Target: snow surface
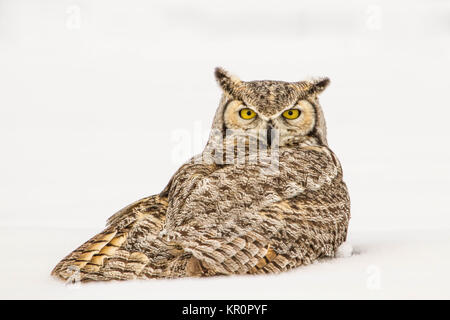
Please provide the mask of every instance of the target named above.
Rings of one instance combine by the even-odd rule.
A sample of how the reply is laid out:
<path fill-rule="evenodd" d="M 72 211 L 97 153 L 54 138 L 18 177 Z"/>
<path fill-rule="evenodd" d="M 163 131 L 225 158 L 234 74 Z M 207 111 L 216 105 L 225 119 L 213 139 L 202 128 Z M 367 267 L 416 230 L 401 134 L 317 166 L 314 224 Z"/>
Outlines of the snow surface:
<path fill-rule="evenodd" d="M 241 276 L 196 279 L 158 280 L 68 285 L 49 276 L 49 272 L 59 260 L 72 249 L 93 234 L 95 230 L 73 229 L 37 229 L 1 229 L 0 242 L 8 242 L 11 246 L 2 249 L 2 255 L 5 259 L 0 268 L 0 299 L 192 299 L 383 299 L 450 298 L 450 278 L 447 273 L 450 269 L 449 230 L 385 231 L 352 232 L 349 240 L 355 252 L 349 257 L 324 259 L 314 264 L 296 269 L 279 275 Z"/>
<path fill-rule="evenodd" d="M 369 298 L 449 298 L 450 208 L 448 204 L 450 185 L 450 125 L 449 75 L 450 71 L 450 1 L 436 0 L 395 1 L 380 0 L 336 1 L 332 0 L 278 1 L 247 1 L 117 0 L 25 1 L 3 0 L 0 6 L 0 274 L 0 298 Z M 328 125 L 328 142 L 342 163 L 352 202 L 349 242 L 335 258 L 277 276 L 178 280 L 86 285 L 80 288 L 67 287 L 49 277 L 50 271 L 59 260 L 103 227 L 108 216 L 137 199 L 160 192 L 182 162 L 202 150 L 220 95 L 212 69 L 220 64 L 245 80 L 260 79 L 301 80 L 310 76 L 330 76 L 331 84 L 320 98 Z"/>

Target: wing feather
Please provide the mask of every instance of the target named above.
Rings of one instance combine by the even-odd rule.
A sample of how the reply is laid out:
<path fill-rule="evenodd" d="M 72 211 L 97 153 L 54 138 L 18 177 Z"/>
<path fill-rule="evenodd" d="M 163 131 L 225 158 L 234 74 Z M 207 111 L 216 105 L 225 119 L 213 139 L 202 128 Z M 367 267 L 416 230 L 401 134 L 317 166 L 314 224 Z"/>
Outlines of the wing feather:
<path fill-rule="evenodd" d="M 100 280 L 120 280 L 137 278 L 150 259 L 141 251 L 150 250 L 150 241 L 146 239 L 156 238 L 164 222 L 168 199 L 157 196 L 152 196 L 140 200 L 119 211 L 109 219 L 106 229 L 93 237 L 67 256 L 53 268 L 52 274 L 64 280 L 77 276 L 81 281 Z"/>

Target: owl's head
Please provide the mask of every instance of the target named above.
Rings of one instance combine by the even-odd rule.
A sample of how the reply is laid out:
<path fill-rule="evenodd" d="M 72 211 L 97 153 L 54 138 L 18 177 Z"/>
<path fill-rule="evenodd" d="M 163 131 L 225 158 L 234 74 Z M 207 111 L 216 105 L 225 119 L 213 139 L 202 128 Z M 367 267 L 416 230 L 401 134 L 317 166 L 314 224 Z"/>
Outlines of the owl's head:
<path fill-rule="evenodd" d="M 213 123 L 213 129 L 217 129 L 222 131 L 231 130 L 254 131 L 268 131 L 268 138 L 272 129 L 279 134 L 279 146 L 284 146 L 307 140 L 312 140 L 319 145 L 327 145 L 325 120 L 317 97 L 327 86 L 330 82 L 328 78 L 322 78 L 308 81 L 290 82 L 264 80 L 245 82 L 221 68 L 215 68 L 215 76 L 223 92 L 222 98 Z"/>

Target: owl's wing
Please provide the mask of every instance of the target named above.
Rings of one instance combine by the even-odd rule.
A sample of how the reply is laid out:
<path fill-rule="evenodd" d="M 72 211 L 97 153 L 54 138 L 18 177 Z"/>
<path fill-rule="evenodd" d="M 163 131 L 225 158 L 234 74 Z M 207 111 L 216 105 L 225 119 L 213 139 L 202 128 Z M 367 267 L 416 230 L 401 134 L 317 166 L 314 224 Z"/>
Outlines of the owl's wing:
<path fill-rule="evenodd" d="M 307 191 L 290 199 L 279 201 L 265 207 L 257 213 L 261 218 L 261 222 L 248 227 L 246 232 L 241 235 L 235 237 L 219 239 L 212 239 L 203 235 L 198 241 L 199 245 L 188 249 L 200 262 L 204 269 L 208 270 L 209 274 L 251 274 L 278 273 L 302 265 L 306 265 L 321 257 L 334 255 L 336 249 L 346 240 L 348 224 L 350 217 L 350 202 L 346 186 L 339 175 L 330 183 L 315 191 Z"/>
<path fill-rule="evenodd" d="M 279 219 L 284 221 L 281 229 L 269 239 L 267 246 L 267 251 L 264 257 L 249 269 L 248 273 L 277 273 L 301 265 L 308 265 L 318 258 L 326 256 L 333 256 L 337 248 L 346 240 L 348 225 L 350 217 L 350 201 L 346 185 L 342 180 L 341 173 L 330 184 L 325 185 L 317 191 L 307 191 L 293 198 L 275 203 L 261 210 L 259 214 L 272 219 Z"/>
<path fill-rule="evenodd" d="M 52 274 L 60 279 L 73 281 L 106 280 L 120 280 L 137 278 L 150 259 L 145 255 L 151 249 L 152 241 L 160 231 L 165 218 L 167 206 L 167 198 L 156 196 L 150 196 L 134 203 L 121 210 L 109 219 L 106 229 L 86 242 L 67 256 L 53 268 Z"/>
<path fill-rule="evenodd" d="M 202 175 L 194 181 L 185 178 L 183 172 L 179 172 L 175 177 L 170 193 L 165 229 L 167 239 L 172 240 L 200 261 L 201 265 L 214 274 L 226 274 L 256 272 L 253 268 L 262 265 L 261 259 L 268 255 L 267 259 L 273 258 L 274 253 L 282 252 L 277 246 L 281 234 L 290 234 L 294 229 L 310 228 L 311 223 L 307 224 L 289 223 L 295 215 L 289 215 L 290 205 L 304 205 L 296 202 L 296 198 L 306 199 L 316 192 L 325 192 L 326 188 L 342 182 L 340 164 L 330 150 L 325 147 L 306 147 L 308 148 L 281 150 L 280 156 L 279 171 L 274 174 L 269 172 L 266 167 L 260 165 L 226 166 L 206 175 Z M 335 221 L 319 214 L 311 218 L 318 226 L 321 222 L 335 224 Z M 329 211 L 328 206 L 335 206 L 338 202 L 329 197 L 329 203 L 319 210 Z M 296 242 L 300 234 L 291 234 L 290 243 Z M 294 208 L 295 214 L 302 214 L 302 208 Z M 300 242 L 299 246 L 308 246 L 309 244 Z M 326 235 L 317 233 L 319 239 Z M 273 214 L 263 214 L 272 210 Z M 284 205 L 285 211 L 279 208 Z"/>

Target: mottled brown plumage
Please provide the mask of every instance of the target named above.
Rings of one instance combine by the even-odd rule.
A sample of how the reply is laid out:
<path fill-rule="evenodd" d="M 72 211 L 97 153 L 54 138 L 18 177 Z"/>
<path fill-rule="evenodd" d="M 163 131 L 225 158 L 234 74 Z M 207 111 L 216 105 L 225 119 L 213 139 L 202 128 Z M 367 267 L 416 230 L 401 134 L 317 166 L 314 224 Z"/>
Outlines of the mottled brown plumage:
<path fill-rule="evenodd" d="M 121 210 L 109 219 L 106 229 L 72 252 L 55 267 L 52 274 L 64 280 L 77 281 L 142 279 L 244 274 L 276 273 L 307 264 L 321 257 L 332 255 L 345 240 L 350 216 L 350 201 L 339 161 L 327 145 L 325 121 L 317 97 L 329 83 L 328 78 L 291 83 L 278 81 L 260 81 L 244 82 L 218 67 L 215 73 L 223 95 L 213 123 L 213 130 L 204 152 L 187 162 L 177 171 L 161 194 L 142 199 Z M 261 158 L 249 146 L 253 138 L 277 157 L 270 163 L 252 160 Z M 239 154 L 239 142 L 244 142 L 243 163 L 236 160 L 230 163 L 222 153 L 229 149 L 233 155 Z M 273 130 L 279 133 L 278 145 L 274 145 L 271 139 L 258 133 Z M 245 120 L 241 112 L 250 109 L 254 114 L 253 118 Z M 298 110 L 297 118 L 289 118 L 289 110 Z"/>

